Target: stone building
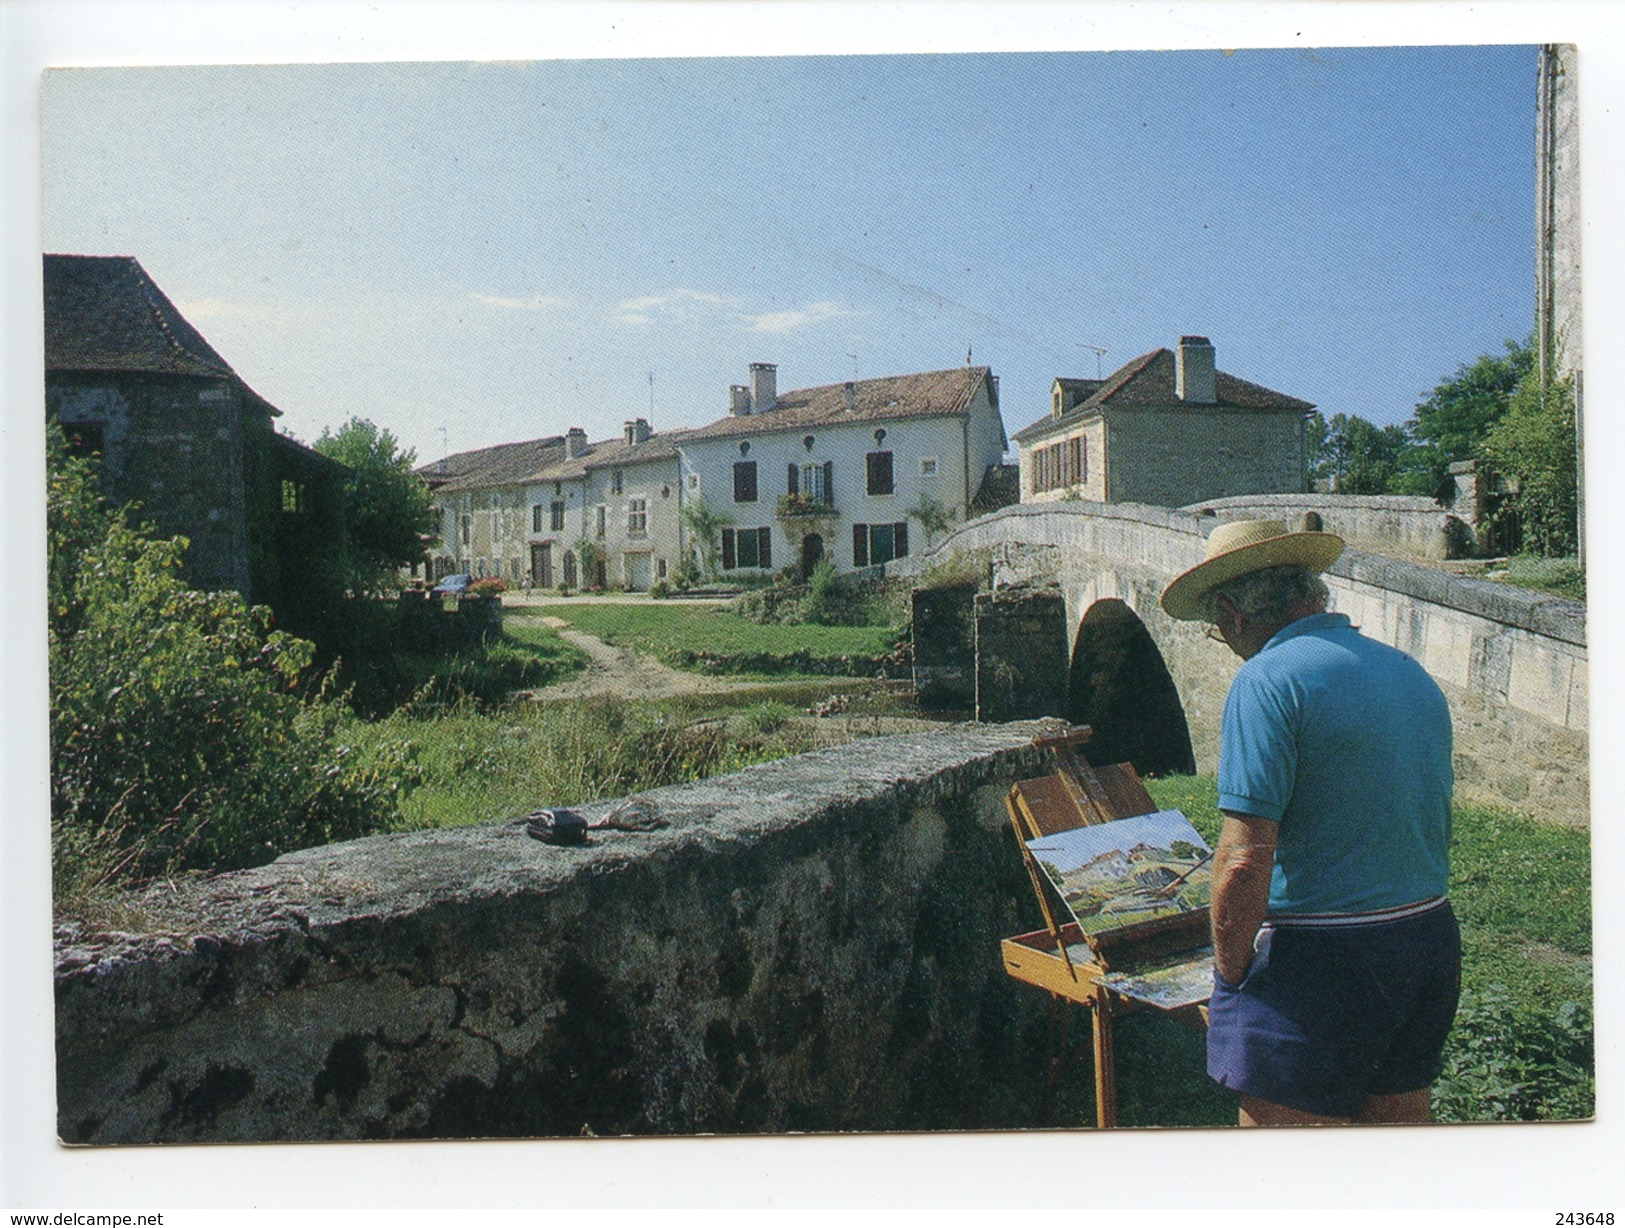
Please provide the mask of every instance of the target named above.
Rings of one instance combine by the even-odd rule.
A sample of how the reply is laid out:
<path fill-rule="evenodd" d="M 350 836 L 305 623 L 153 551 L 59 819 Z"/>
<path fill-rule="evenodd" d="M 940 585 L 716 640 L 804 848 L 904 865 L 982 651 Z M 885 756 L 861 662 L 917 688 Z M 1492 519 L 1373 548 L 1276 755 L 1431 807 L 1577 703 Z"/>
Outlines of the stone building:
<path fill-rule="evenodd" d="M 1101 502 L 1138 502 L 1173 508 L 1233 495 L 1302 492 L 1305 482 L 1304 420 L 1313 405 L 1215 369 L 1215 349 L 1205 336 L 1184 336 L 1175 350 L 1161 348 L 1130 361 L 1104 380 L 1058 378 L 1053 382 L 1050 412 L 1015 435 L 1019 451 L 1021 502 L 1077 498 Z"/>
<path fill-rule="evenodd" d="M 515 587 L 528 586 L 529 547 L 535 501 L 530 490 L 529 475 L 564 455 L 565 437 L 552 436 L 457 453 L 420 467 L 416 472 L 432 490 L 440 518 L 440 532 L 428 550 L 428 579 L 432 582 L 451 574 L 470 574 L 478 578 L 497 575 Z"/>
<path fill-rule="evenodd" d="M 187 537 L 184 565 L 188 583 L 202 590 L 234 590 L 295 620 L 317 596 L 313 575 L 343 550 L 343 467 L 274 430 L 280 411 L 250 388 L 181 314 L 134 257 L 48 254 L 43 257 L 46 415 L 60 423 L 73 449 L 98 456 L 101 483 L 111 501 L 136 505 L 138 519 L 152 523 L 161 535 Z"/>

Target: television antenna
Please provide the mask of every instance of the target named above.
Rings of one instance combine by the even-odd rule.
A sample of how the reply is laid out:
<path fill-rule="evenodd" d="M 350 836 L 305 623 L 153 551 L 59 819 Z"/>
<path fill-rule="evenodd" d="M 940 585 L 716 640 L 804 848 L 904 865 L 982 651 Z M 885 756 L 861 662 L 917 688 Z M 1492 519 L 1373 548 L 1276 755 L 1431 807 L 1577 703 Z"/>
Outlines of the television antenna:
<path fill-rule="evenodd" d="M 1077 343 L 1077 348 L 1081 348 L 1095 353 L 1097 364 L 1097 379 L 1102 378 L 1101 369 L 1101 359 L 1108 351 L 1106 347 L 1098 346 L 1086 343 Z"/>

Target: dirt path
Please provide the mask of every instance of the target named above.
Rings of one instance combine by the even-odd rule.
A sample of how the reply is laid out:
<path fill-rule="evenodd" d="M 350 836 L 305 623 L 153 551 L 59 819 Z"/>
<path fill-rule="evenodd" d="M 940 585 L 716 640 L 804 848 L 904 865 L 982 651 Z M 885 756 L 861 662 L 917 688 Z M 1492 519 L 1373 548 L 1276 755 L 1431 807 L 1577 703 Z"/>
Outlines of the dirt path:
<path fill-rule="evenodd" d="M 586 669 L 573 677 L 527 693 L 536 700 L 577 699 L 600 695 L 656 699 L 699 694 L 720 694 L 740 690 L 764 691 L 781 688 L 787 691 L 807 688 L 805 679 L 779 683 L 706 675 L 675 669 L 642 652 L 610 645 L 597 637 L 573 627 L 566 619 L 544 615 L 538 620 L 589 655 L 590 662 Z"/>

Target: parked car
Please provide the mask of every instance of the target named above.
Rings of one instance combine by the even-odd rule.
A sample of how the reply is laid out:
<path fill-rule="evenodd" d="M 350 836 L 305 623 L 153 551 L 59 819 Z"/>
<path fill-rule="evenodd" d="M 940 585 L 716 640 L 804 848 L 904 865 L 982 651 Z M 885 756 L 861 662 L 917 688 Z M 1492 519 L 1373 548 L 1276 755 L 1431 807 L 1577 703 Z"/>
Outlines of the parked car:
<path fill-rule="evenodd" d="M 467 574 L 453 574 L 445 577 L 430 591 L 436 594 L 461 596 L 467 593 L 472 583 L 472 577 Z"/>

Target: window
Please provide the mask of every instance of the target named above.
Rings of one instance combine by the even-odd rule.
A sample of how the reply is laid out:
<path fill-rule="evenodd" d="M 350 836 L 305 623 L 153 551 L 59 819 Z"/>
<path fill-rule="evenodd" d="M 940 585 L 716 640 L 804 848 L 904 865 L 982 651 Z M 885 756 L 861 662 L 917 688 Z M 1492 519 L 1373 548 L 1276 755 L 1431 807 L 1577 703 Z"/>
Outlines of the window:
<path fill-rule="evenodd" d="M 658 580 L 663 580 L 667 579 L 668 573 L 668 564 L 666 558 L 658 558 L 656 561 L 656 575 Z"/>
<path fill-rule="evenodd" d="M 1032 488 L 1034 493 L 1073 486 L 1088 480 L 1088 454 L 1086 437 L 1080 435 L 1034 450 L 1032 465 Z"/>
<path fill-rule="evenodd" d="M 884 524 L 853 524 L 853 564 L 858 567 L 883 564 L 897 558 L 907 557 L 908 551 L 908 524 L 904 521 Z"/>
<path fill-rule="evenodd" d="M 867 494 L 872 495 L 886 495 L 894 493 L 893 470 L 893 454 L 889 451 L 869 452 L 866 457 L 867 467 Z"/>
<path fill-rule="evenodd" d="M 937 458 L 932 457 L 928 458 L 922 458 L 919 463 L 919 472 L 922 477 L 933 477 L 937 475 L 938 469 L 938 462 Z"/>
<path fill-rule="evenodd" d="M 810 503 L 827 506 L 832 504 L 832 461 L 820 464 L 814 463 L 802 466 L 800 470 L 800 488 Z"/>
<path fill-rule="evenodd" d="M 300 484 L 290 479 L 282 479 L 281 484 L 281 509 L 284 513 L 297 514 L 306 512 L 305 497 L 305 488 Z"/>
<path fill-rule="evenodd" d="M 619 469 L 612 470 L 611 481 L 611 489 L 613 494 L 619 494 L 623 493 L 623 471 Z"/>
<path fill-rule="evenodd" d="M 757 502 L 757 462 L 746 461 L 734 462 L 733 469 L 734 491 L 734 502 L 738 503 Z"/>
<path fill-rule="evenodd" d="M 605 537 L 607 528 L 607 505 L 599 504 L 594 507 L 595 534 L 599 537 Z"/>
<path fill-rule="evenodd" d="M 627 520 L 627 531 L 629 536 L 642 537 L 647 535 L 647 501 L 643 498 L 631 498 L 628 503 Z"/>
<path fill-rule="evenodd" d="M 543 510 L 540 504 L 532 505 L 531 530 L 532 533 L 538 533 L 542 532 Z"/>
<path fill-rule="evenodd" d="M 467 545 L 470 541 L 472 516 L 466 513 L 460 516 L 460 535 L 462 544 Z"/>
<path fill-rule="evenodd" d="M 722 533 L 722 565 L 725 570 L 740 568 L 771 568 L 771 537 L 769 527 L 746 529 L 723 528 Z"/>
<path fill-rule="evenodd" d="M 556 498 L 550 505 L 550 530 L 556 532 L 564 530 L 565 505 L 564 501 Z"/>

